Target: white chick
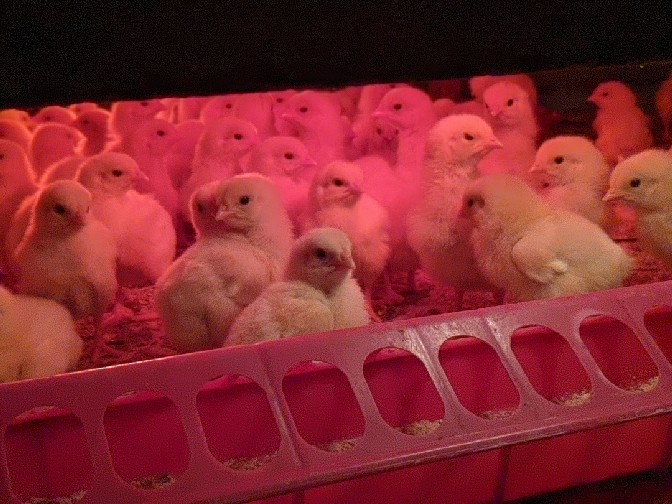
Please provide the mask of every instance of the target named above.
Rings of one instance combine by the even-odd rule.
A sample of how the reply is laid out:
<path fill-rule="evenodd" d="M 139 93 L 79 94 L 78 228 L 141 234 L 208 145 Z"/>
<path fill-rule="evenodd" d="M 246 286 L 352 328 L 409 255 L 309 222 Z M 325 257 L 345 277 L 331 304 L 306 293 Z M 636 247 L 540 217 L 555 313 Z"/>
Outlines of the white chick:
<path fill-rule="evenodd" d="M 166 158 L 170 150 L 178 139 L 178 134 L 175 126 L 163 119 L 147 119 L 131 133 L 128 138 L 127 147 L 121 151 L 131 156 L 137 163 L 140 169 L 147 177 L 137 181 L 136 188 L 139 193 L 151 193 L 175 220 L 179 207 L 179 196 L 171 181 L 170 175 L 166 167 Z"/>
<path fill-rule="evenodd" d="M 273 97 L 267 93 L 247 93 L 238 96 L 234 108 L 234 115 L 239 118 L 250 122 L 256 127 L 258 138 L 262 140 L 271 136 L 275 135 L 273 107 Z"/>
<path fill-rule="evenodd" d="M 67 108 L 59 106 L 48 106 L 41 109 L 32 119 L 35 124 L 50 123 L 57 123 L 69 125 L 77 118 L 75 112 Z"/>
<path fill-rule="evenodd" d="M 308 90 L 296 94 L 289 99 L 281 118 L 288 122 L 297 133 L 298 138 L 302 140 L 319 166 L 338 159 L 345 159 L 345 142 L 346 130 L 345 125 L 341 118 L 340 106 L 329 94 Z"/>
<path fill-rule="evenodd" d="M 471 93 L 475 100 L 482 103 L 484 94 L 487 89 L 493 85 L 503 81 L 511 82 L 517 85 L 525 91 L 533 107 L 537 104 L 537 93 L 536 86 L 533 79 L 529 76 L 525 74 L 511 74 L 513 75 L 492 76 L 490 75 L 473 77 L 469 79 L 469 86 Z"/>
<path fill-rule="evenodd" d="M 533 165 L 530 169 L 531 174 L 539 174 L 548 183 L 548 187 L 540 192 L 544 199 L 554 208 L 567 210 L 581 215 L 606 230 L 610 230 L 615 223 L 613 212 L 602 200 L 608 186 L 610 169 L 602 154 L 588 139 L 578 136 L 559 136 L 545 141 L 538 149 Z"/>
<path fill-rule="evenodd" d="M 75 154 L 64 158 L 54 163 L 47 168 L 39 179 L 39 185 L 43 186 L 58 180 L 73 180 L 81 164 L 85 161 L 86 157 L 79 154 Z"/>
<path fill-rule="evenodd" d="M 354 275 L 362 286 L 370 304 L 374 284 L 384 271 L 391 253 L 390 240 L 390 223 L 388 213 L 382 205 L 363 191 L 364 175 L 362 168 L 356 164 L 343 161 L 336 161 L 323 166 L 315 176 L 311 186 L 309 207 L 303 221 L 303 230 L 319 227 L 331 227 L 339 229 L 346 233 L 352 245 L 352 254 L 355 264 Z"/>
<path fill-rule="evenodd" d="M 80 131 L 73 127 L 58 123 L 45 123 L 37 127 L 31 140 L 30 147 L 30 158 L 35 175 L 39 178 L 50 165 L 66 157 L 78 154 L 85 137 Z"/>
<path fill-rule="evenodd" d="M 287 110 L 287 101 L 298 92 L 292 88 L 280 91 L 274 91 L 270 92 L 273 103 L 272 109 L 274 120 L 274 127 L 278 135 L 285 136 L 296 136 L 298 131 L 288 122 L 282 118 L 282 114 Z"/>
<path fill-rule="evenodd" d="M 525 177 L 529 170 L 535 158 L 538 128 L 530 99 L 523 88 L 512 82 L 503 80 L 487 88 L 483 94 L 483 103 L 491 117 L 489 121 L 498 139 L 502 142 L 504 148 L 493 151 L 483 158 L 478 167 L 480 175 L 485 175 L 497 173 L 508 173 Z"/>
<path fill-rule="evenodd" d="M 96 330 L 96 352 L 101 350 L 103 332 L 98 331 L 103 314 L 113 301 L 117 290 L 116 269 L 116 245 L 113 235 L 106 226 L 90 215 L 91 193 L 78 182 L 66 180 L 54 182 L 39 192 L 32 209 L 30 224 L 25 236 L 14 253 L 19 270 L 18 292 L 52 299 L 65 306 L 76 320 L 93 315 Z"/>
<path fill-rule="evenodd" d="M 200 114 L 200 120 L 207 126 L 214 122 L 219 121 L 220 119 L 234 115 L 234 111 L 235 105 L 240 95 L 233 94 L 225 95 L 211 97 L 202 107 Z"/>
<path fill-rule="evenodd" d="M 30 151 L 30 143 L 32 136 L 32 134 L 24 124 L 20 122 L 8 119 L 0 119 L 0 139 L 10 140 L 18 144 L 24 150 L 27 155 Z"/>
<path fill-rule="evenodd" d="M 161 101 L 157 99 L 137 101 L 119 101 L 112 104 L 109 122 L 109 130 L 121 139 L 123 139 L 130 134 L 139 126 L 144 122 L 155 117 L 160 112 L 165 110 L 165 107 Z"/>
<path fill-rule="evenodd" d="M 110 113 L 104 109 L 98 108 L 93 108 L 81 112 L 74 121 L 72 125 L 82 132 L 86 138 L 83 144 L 81 152 L 85 156 L 89 157 L 97 154 L 103 151 L 113 138 L 109 132 L 108 128 Z"/>
<path fill-rule="evenodd" d="M 604 197 L 604 201 L 619 201 L 635 208 L 636 216 L 636 229 L 641 246 L 664 262 L 668 268 L 672 268 L 672 153 L 656 150 L 646 150 L 619 163 L 611 174 L 608 191 Z"/>
<path fill-rule="evenodd" d="M 200 239 L 174 262 L 157 282 L 156 299 L 157 310 L 163 322 L 167 337 L 174 347 L 181 351 L 192 351 L 221 346 L 232 323 L 241 310 L 250 303 L 272 282 L 279 280 L 286 266 L 292 242 L 291 225 L 277 190 L 271 181 L 259 174 L 241 174 L 216 185 L 214 198 L 217 210 L 213 220 L 208 202 L 211 185 L 205 185 L 205 194 L 201 194 L 200 189 L 194 194 L 192 218 Z"/>
<path fill-rule="evenodd" d="M 170 215 L 151 195 L 139 193 L 133 189 L 135 182 L 145 176 L 140 171 L 136 162 L 127 154 L 110 152 L 95 155 L 84 162 L 77 173 L 76 180 L 89 190 L 92 196 L 91 213 L 111 230 L 117 244 L 118 253 L 117 262 L 117 279 L 121 286 L 136 287 L 154 284 L 173 261 L 176 250 L 176 235 Z"/>
<path fill-rule="evenodd" d="M 35 129 L 35 123 L 33 122 L 31 117 L 26 111 L 18 109 L 4 109 L 0 111 L 0 119 L 13 121 L 21 123 L 31 132 Z"/>
<path fill-rule="evenodd" d="M 649 127 L 649 119 L 637 105 L 635 95 L 626 84 L 618 81 L 610 81 L 599 84 L 587 100 L 598 107 L 597 115 L 593 123 L 593 128 L 597 134 L 595 145 L 603 154 L 611 166 L 615 165 L 620 158 L 625 158 L 636 153 L 649 148 L 653 146 L 653 139 Z"/>
<path fill-rule="evenodd" d="M 210 100 L 210 97 L 199 97 L 190 97 L 180 98 L 178 103 L 176 120 L 177 124 L 191 120 L 199 120 L 202 106 Z"/>
<path fill-rule="evenodd" d="M 9 140 L 0 139 L 0 244 L 4 244 L 13 217 L 19 208 L 23 200 L 34 193 L 37 189 L 27 156 L 20 146 Z M 3 247 L 0 253 L 0 269 L 6 269 L 8 265 L 8 258 Z"/>
<path fill-rule="evenodd" d="M 293 248 L 283 282 L 273 283 L 262 292 L 259 297 L 243 310 L 232 325 L 228 336 L 224 341 L 224 346 L 248 344 L 306 334 L 362 326 L 370 323 L 361 290 L 351 275 L 354 264 L 350 251 L 350 244 L 347 236 L 340 230 L 326 227 L 312 230 L 298 239 Z"/>
<path fill-rule="evenodd" d="M 178 134 L 178 138 L 166 156 L 166 168 L 170 175 L 174 187 L 179 190 L 184 184 L 191 174 L 191 168 L 195 155 L 196 146 L 205 128 L 204 124 L 198 120 L 191 119 L 175 125 Z"/>
<path fill-rule="evenodd" d="M 655 103 L 656 109 L 661 119 L 663 126 L 663 134 L 666 141 L 671 139 L 670 132 L 670 124 L 672 120 L 672 70 L 667 80 L 663 81 L 656 93 L 655 98 Z"/>
<path fill-rule="evenodd" d="M 298 138 L 285 136 L 274 136 L 266 139 L 252 151 L 247 171 L 260 173 L 270 178 L 277 186 L 288 214 L 293 223 L 297 225 L 300 214 L 304 211 L 307 204 L 310 185 L 315 173 L 316 162 L 312 158 L 304 144 Z"/>
<path fill-rule="evenodd" d="M 433 105 L 436 117 L 441 118 L 448 116 L 451 112 L 455 105 L 456 105 L 454 101 L 448 98 L 442 98 L 434 100 Z"/>
<path fill-rule="evenodd" d="M 256 128 L 248 121 L 234 117 L 226 117 L 207 124 L 196 146 L 194 159 L 192 164 L 190 176 L 181 189 L 180 194 L 182 215 L 188 215 L 191 195 L 195 189 L 206 183 L 216 180 L 224 180 L 242 172 L 240 161 L 241 157 L 249 152 L 257 141 L 257 135 Z"/>
<path fill-rule="evenodd" d="M 406 221 L 408 242 L 419 258 L 421 268 L 436 281 L 453 286 L 455 290 L 458 308 L 462 306 L 463 293 L 467 290 L 492 288 L 479 272 L 469 238 L 472 227 L 468 220 L 459 216 L 463 194 L 468 184 L 478 176 L 477 163 L 493 149 L 501 148 L 501 144 L 488 124 L 479 117 L 472 115 L 454 115 L 440 120 L 429 133 L 423 169 L 424 179 L 423 193 L 409 214 Z"/>
<path fill-rule="evenodd" d="M 464 193 L 462 211 L 474 225 L 471 239 L 479 269 L 492 284 L 507 291 L 510 300 L 521 301 L 566 296 L 619 287 L 632 269 L 633 261 L 600 227 L 579 215 L 562 210 L 555 210 L 519 178 L 505 173 L 482 178 L 472 183 Z"/>
<path fill-rule="evenodd" d="M 25 379 L 47 377 L 71 370 L 76 366 L 83 349 L 83 343 L 77 332 L 72 318 L 67 309 L 52 300 L 29 296 L 15 295 L 0 285 L 0 383 Z"/>

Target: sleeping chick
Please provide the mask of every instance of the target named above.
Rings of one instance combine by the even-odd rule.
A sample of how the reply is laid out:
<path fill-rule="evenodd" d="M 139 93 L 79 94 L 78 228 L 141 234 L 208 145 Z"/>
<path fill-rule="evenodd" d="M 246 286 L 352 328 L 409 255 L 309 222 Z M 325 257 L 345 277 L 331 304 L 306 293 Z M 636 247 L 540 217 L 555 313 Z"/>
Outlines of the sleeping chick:
<path fill-rule="evenodd" d="M 318 171 L 311 185 L 309 206 L 302 222 L 303 231 L 319 227 L 331 227 L 339 229 L 346 233 L 352 245 L 352 255 L 355 265 L 354 276 L 362 286 L 370 304 L 374 284 L 384 271 L 391 253 L 389 232 L 390 228 L 389 215 L 383 206 L 363 191 L 364 174 L 362 168 L 355 164 L 343 161 L 336 161 L 328 164 Z"/>
<path fill-rule="evenodd" d="M 604 197 L 604 201 L 619 201 L 635 208 L 636 216 L 636 229 L 641 246 L 664 262 L 668 268 L 672 268 L 672 154 L 659 150 L 646 150 L 619 163 L 612 172 L 607 193 Z"/>
<path fill-rule="evenodd" d="M 613 167 L 621 158 L 625 158 L 653 146 L 653 139 L 649 127 L 649 119 L 637 105 L 637 98 L 627 85 L 618 81 L 610 81 L 599 84 L 587 100 L 598 107 L 597 115 L 593 123 L 593 128 L 597 134 L 595 145 L 603 154 L 608 163 Z"/>
<path fill-rule="evenodd" d="M 523 181 L 513 175 L 499 174 L 482 178 L 472 183 L 464 193 L 461 213 L 474 224 L 471 240 L 478 268 L 492 284 L 506 291 L 510 300 L 519 301 L 560 297 L 619 287 L 632 270 L 633 260 L 600 227 L 577 214 L 552 208 Z"/>
<path fill-rule="evenodd" d="M 337 229 L 325 227 L 311 230 L 297 240 L 293 247 L 283 281 L 271 284 L 249 305 L 238 316 L 224 342 L 224 346 L 247 344 L 305 334 L 362 326 L 369 323 L 363 295 L 360 288 L 351 275 L 354 264 L 350 249 L 350 242 L 345 234 Z"/>
<path fill-rule="evenodd" d="M 279 280 L 286 266 L 292 242 L 291 224 L 276 188 L 270 180 L 258 174 L 242 174 L 220 183 L 210 184 L 198 189 L 192 198 L 192 218 L 199 240 L 174 262 L 157 282 L 156 299 L 157 310 L 163 322 L 167 337 L 174 347 L 181 351 L 193 351 L 221 346 L 232 323 L 241 310 L 250 303 L 272 282 Z"/>
<path fill-rule="evenodd" d="M 539 148 L 530 172 L 541 175 L 550 185 L 540 193 L 552 207 L 578 213 L 607 231 L 615 225 L 613 211 L 601 200 L 608 186 L 610 168 L 601 153 L 588 139 L 578 136 L 560 136 L 545 141 Z"/>
<path fill-rule="evenodd" d="M 0 383 L 25 379 L 45 377 L 63 373 L 75 367 L 82 353 L 83 343 L 77 332 L 71 315 L 63 306 L 49 299 L 13 294 L 0 285 Z"/>

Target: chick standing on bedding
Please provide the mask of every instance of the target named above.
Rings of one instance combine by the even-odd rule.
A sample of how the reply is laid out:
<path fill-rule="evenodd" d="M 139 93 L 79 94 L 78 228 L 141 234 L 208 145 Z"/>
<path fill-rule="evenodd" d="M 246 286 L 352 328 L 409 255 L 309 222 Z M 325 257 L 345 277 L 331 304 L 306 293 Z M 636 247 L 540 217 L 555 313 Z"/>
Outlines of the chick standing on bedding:
<path fill-rule="evenodd" d="M 10 228 L 11 221 L 14 215 L 18 210 L 23 200 L 38 191 L 27 156 L 20 146 L 8 140 L 0 139 L 0 262 L 0 270 L 6 270 L 8 265 L 8 259 L 4 253 L 5 249 L 3 245 Z"/>
<path fill-rule="evenodd" d="M 461 213 L 470 219 L 474 226 L 471 236 L 471 242 L 479 269 L 492 284 L 506 291 L 511 300 L 522 301 L 574 295 L 621 286 L 632 269 L 633 261 L 600 227 L 579 215 L 562 210 L 554 210 L 523 181 L 512 175 L 500 174 L 481 178 L 470 185 L 464 193 Z"/>
<path fill-rule="evenodd" d="M 653 139 L 649 127 L 649 119 L 637 105 L 637 98 L 627 85 L 618 81 L 610 81 L 599 84 L 587 100 L 598 107 L 597 115 L 593 123 L 593 128 L 597 134 L 595 145 L 604 155 L 608 163 L 612 166 L 618 162 L 620 158 L 625 158 L 636 153 L 649 148 L 653 145 Z"/>
<path fill-rule="evenodd" d="M 78 182 L 68 180 L 55 182 L 43 188 L 39 193 L 32 208 L 29 227 L 14 256 L 19 269 L 18 292 L 48 298 L 63 304 L 76 320 L 92 315 L 98 329 L 103 314 L 114 299 L 117 290 L 116 269 L 117 250 L 113 235 L 106 226 L 90 215 L 91 193 Z M 96 349 L 100 350 L 103 334 L 97 331 Z"/>
<path fill-rule="evenodd" d="M 482 159 L 478 166 L 478 170 L 481 175 L 485 175 L 497 173 L 508 173 L 525 177 L 535 158 L 538 129 L 532 105 L 525 90 L 513 82 L 501 81 L 487 88 L 483 95 L 483 103 L 490 116 L 489 121 L 497 138 L 502 142 L 503 148 L 491 152 Z"/>
<path fill-rule="evenodd" d="M 383 206 L 363 191 L 364 173 L 358 165 L 343 161 L 336 161 L 328 164 L 318 171 L 312 183 L 310 191 L 310 202 L 302 223 L 303 230 L 319 227 L 333 227 L 345 232 L 351 243 L 353 260 L 355 264 L 354 275 L 363 287 L 368 302 L 371 302 L 373 286 L 385 269 L 391 253 L 389 232 L 390 228 L 389 215 Z"/>
<path fill-rule="evenodd" d="M 672 268 L 672 153 L 656 150 L 646 150 L 619 163 L 612 172 L 607 193 L 604 197 L 604 201 L 619 201 L 634 207 L 636 215 L 636 229 L 641 246 L 661 260 L 668 268 Z"/>
<path fill-rule="evenodd" d="M 311 230 L 297 240 L 293 247 L 283 281 L 272 283 L 249 305 L 243 310 L 232 325 L 229 335 L 224 342 L 224 346 L 247 344 L 305 334 L 362 326 L 369 323 L 363 295 L 360 288 L 351 275 L 354 264 L 347 235 L 338 229 L 325 227 Z"/>
<path fill-rule="evenodd" d="M 274 136 L 266 139 L 252 151 L 247 171 L 260 173 L 270 178 L 277 186 L 286 209 L 290 218 L 294 224 L 298 224 L 299 216 L 306 208 L 310 183 L 314 176 L 316 164 L 305 146 L 298 138 L 286 136 Z"/>
<path fill-rule="evenodd" d="M 468 220 L 458 215 L 464 191 L 468 184 L 478 176 L 477 163 L 491 150 L 502 147 L 490 126 L 482 119 L 473 115 L 454 115 L 440 120 L 429 133 L 424 164 L 424 192 L 406 219 L 408 242 L 418 256 L 422 270 L 435 280 L 455 287 L 457 308 L 461 308 L 465 290 L 493 288 L 476 268 L 476 258 L 469 241 L 472 225 Z"/>
<path fill-rule="evenodd" d="M 602 154 L 588 139 L 578 136 L 559 136 L 546 141 L 539 147 L 534 162 L 529 171 L 533 174 L 540 174 L 550 185 L 540 193 L 552 207 L 578 213 L 608 231 L 615 223 L 613 212 L 602 200 L 608 186 L 610 169 Z"/>
<path fill-rule="evenodd" d="M 66 308 L 49 299 L 20 295 L 15 295 L 0 285 L 0 383 L 25 379 L 46 377 L 65 372 L 75 367 L 82 353 L 83 343 L 76 330 L 72 317 Z"/>
<path fill-rule="evenodd" d="M 243 308 L 252 302 L 266 286 L 280 279 L 287 262 L 292 242 L 291 224 L 276 188 L 270 180 L 258 174 L 242 174 L 213 186 L 209 184 L 197 190 L 192 198 L 192 218 L 198 234 L 198 240 L 170 266 L 157 283 L 156 304 L 169 341 L 180 351 L 193 351 L 221 346 L 233 321 Z M 214 219 L 211 212 L 213 188 L 216 208 Z"/>

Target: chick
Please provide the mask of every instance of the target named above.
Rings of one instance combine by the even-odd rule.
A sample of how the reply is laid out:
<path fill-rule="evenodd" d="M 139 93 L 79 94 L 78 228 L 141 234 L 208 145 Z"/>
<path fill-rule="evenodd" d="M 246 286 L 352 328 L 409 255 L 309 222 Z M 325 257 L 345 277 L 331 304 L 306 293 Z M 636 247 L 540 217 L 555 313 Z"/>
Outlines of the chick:
<path fill-rule="evenodd" d="M 661 260 L 668 267 L 672 267 L 672 154 L 658 150 L 646 150 L 619 163 L 612 172 L 609 183 L 609 189 L 604 197 L 604 201 L 620 201 L 635 208 L 636 216 L 636 230 L 642 247 Z"/>
<path fill-rule="evenodd" d="M 180 190 L 181 211 L 185 216 L 189 214 L 190 199 L 194 190 L 204 184 L 216 180 L 224 180 L 242 172 L 241 163 L 241 157 L 249 152 L 255 144 L 257 139 L 257 130 L 251 122 L 231 116 L 207 124 L 196 146 L 194 159 L 191 168 L 191 175 Z"/>
<path fill-rule="evenodd" d="M 240 95 L 230 94 L 229 95 L 225 95 L 210 97 L 206 103 L 204 103 L 201 109 L 199 118 L 207 127 L 212 123 L 216 122 L 223 118 L 233 116 L 234 114 L 234 108 L 237 100 Z"/>
<path fill-rule="evenodd" d="M 388 213 L 382 205 L 363 191 L 364 175 L 363 170 L 357 164 L 341 161 L 336 161 L 328 164 L 318 171 L 311 186 L 309 207 L 303 221 L 303 230 L 319 227 L 333 227 L 345 232 L 351 243 L 355 266 L 354 275 L 362 286 L 370 304 L 374 284 L 384 271 L 391 253 L 390 240 L 390 223 Z"/>
<path fill-rule="evenodd" d="M 109 152 L 93 156 L 83 163 L 76 176 L 76 180 L 92 193 L 91 213 L 111 231 L 116 241 L 118 250 L 117 265 L 117 275 L 118 283 L 123 286 L 134 287 L 152 285 L 165 271 L 174 259 L 176 246 L 176 234 L 169 214 L 150 194 L 141 194 L 134 190 L 135 182 L 144 177 L 137 164 L 131 157 L 122 153 Z"/>
<path fill-rule="evenodd" d="M 510 173 L 524 177 L 527 173 L 534 160 L 536 149 L 536 139 L 538 131 L 536 120 L 530 99 L 523 88 L 512 82 L 504 80 L 490 86 L 483 92 L 483 103 L 491 117 L 489 121 L 497 137 L 503 145 L 503 149 L 498 149 L 485 156 L 478 166 L 479 174 L 484 175 L 498 173 Z"/>
<path fill-rule="evenodd" d="M 649 148 L 653 145 L 653 139 L 649 127 L 649 119 L 637 105 L 635 95 L 626 84 L 618 81 L 610 81 L 599 84 L 587 100 L 598 107 L 598 111 L 592 127 L 597 134 L 595 145 L 603 154 L 610 165 L 615 165 L 620 158 L 625 158 L 636 153 Z"/>
<path fill-rule="evenodd" d="M 298 138 L 285 136 L 273 136 L 265 140 L 252 151 L 247 171 L 260 173 L 268 177 L 275 183 L 279 190 L 285 207 L 292 222 L 296 225 L 300 215 L 306 208 L 310 183 L 314 176 L 316 163 L 312 158 L 304 144 Z"/>
<path fill-rule="evenodd" d="M 0 244 L 4 244 L 13 217 L 19 208 L 23 200 L 34 193 L 37 189 L 27 156 L 20 146 L 11 141 L 0 139 Z M 4 254 L 4 246 L 0 252 L 0 269 L 6 270 L 8 266 L 8 257 Z"/>
<path fill-rule="evenodd" d="M 136 128 L 149 119 L 155 118 L 158 113 L 165 110 L 165 107 L 161 101 L 157 99 L 137 101 L 119 101 L 112 104 L 110 113 L 109 124 L 109 130 L 121 139 L 123 139 L 133 132 Z"/>
<path fill-rule="evenodd" d="M 177 124 L 191 120 L 199 120 L 202 107 L 209 101 L 210 97 L 202 97 L 192 97 L 180 98 L 178 103 L 176 120 Z"/>
<path fill-rule="evenodd" d="M 615 225 L 613 211 L 601 200 L 608 186 L 610 169 L 602 154 L 588 139 L 578 136 L 559 136 L 546 141 L 539 147 L 533 165 L 530 169 L 531 174 L 539 174 L 550 184 L 541 193 L 545 200 L 555 208 L 578 213 L 608 231 Z"/>
<path fill-rule="evenodd" d="M 478 271 L 469 238 L 472 227 L 469 221 L 458 215 L 464 191 L 470 182 L 478 176 L 477 164 L 486 154 L 502 145 L 495 136 L 490 126 L 482 119 L 473 115 L 454 115 L 440 120 L 430 131 L 425 154 L 423 193 L 409 213 L 406 223 L 408 242 L 418 256 L 422 270 L 435 280 L 455 287 L 457 306 L 461 308 L 464 290 L 492 288 Z"/>
<path fill-rule="evenodd" d="M 176 129 L 179 137 L 165 157 L 166 167 L 174 187 L 178 190 L 183 186 L 191 174 L 191 168 L 195 155 L 196 146 L 205 128 L 204 124 L 197 120 L 188 120 L 176 125 Z"/>
<path fill-rule="evenodd" d="M 234 115 L 239 118 L 248 121 L 253 124 L 256 129 L 259 139 L 262 140 L 271 136 L 275 135 L 273 107 L 273 97 L 267 93 L 247 93 L 238 96 L 234 109 Z"/>
<path fill-rule="evenodd" d="M 23 123 L 17 121 L 6 119 L 0 119 L 0 139 L 10 140 L 16 143 L 24 150 L 27 155 L 30 153 L 30 142 L 32 137 L 32 133 L 28 129 Z"/>
<path fill-rule="evenodd" d="M 292 88 L 280 91 L 275 91 L 269 92 L 273 102 L 272 110 L 274 121 L 274 127 L 277 134 L 283 136 L 295 136 L 298 134 L 296 130 L 289 122 L 282 118 L 282 114 L 286 113 L 288 100 L 298 92 Z"/>
<path fill-rule="evenodd" d="M 39 178 L 50 165 L 66 157 L 78 154 L 85 137 L 74 127 L 58 123 L 45 123 L 37 127 L 32 137 L 30 145 L 30 158 L 35 175 Z"/>
<path fill-rule="evenodd" d="M 344 159 L 345 155 L 345 143 L 346 129 L 341 117 L 341 109 L 337 102 L 325 93 L 308 90 L 296 94 L 287 101 L 285 110 L 281 116 L 297 133 L 298 138 L 302 140 L 319 166 L 335 160 Z"/>
<path fill-rule="evenodd" d="M 468 217 L 474 226 L 471 241 L 479 269 L 492 284 L 506 291 L 510 300 L 521 301 L 566 296 L 619 287 L 632 269 L 633 261 L 600 227 L 579 215 L 562 210 L 555 210 L 519 178 L 505 173 L 481 178 L 473 183 L 465 190 L 461 213 Z"/>
<path fill-rule="evenodd" d="M 71 125 L 76 118 L 76 113 L 67 108 L 59 106 L 48 106 L 41 109 L 32 119 L 35 124 L 50 123 L 58 123 L 67 125 Z"/>
<path fill-rule="evenodd" d="M 472 96 L 479 102 L 484 102 L 483 96 L 486 90 L 493 85 L 503 81 L 512 82 L 524 90 L 533 106 L 537 104 L 537 92 L 534 80 L 529 76 L 525 74 L 515 74 L 511 75 L 493 76 L 489 75 L 481 76 L 476 76 L 469 79 L 469 86 Z"/>
<path fill-rule="evenodd" d="M 655 98 L 655 103 L 656 109 L 661 119 L 663 126 L 663 138 L 667 141 L 671 139 L 670 132 L 670 123 L 672 120 L 672 70 L 667 80 L 663 81 L 656 93 Z"/>
<path fill-rule="evenodd" d="M 89 157 L 98 154 L 103 151 L 113 138 L 108 129 L 110 113 L 104 109 L 98 108 L 92 108 L 81 112 L 71 124 L 84 134 L 85 140 L 82 146 L 81 153 L 85 156 Z"/>
<path fill-rule="evenodd" d="M 266 286 L 280 279 L 287 262 L 292 242 L 291 225 L 277 190 L 271 181 L 259 174 L 242 174 L 215 185 L 214 203 L 217 209 L 214 218 L 210 212 L 213 187 L 207 184 L 204 195 L 198 189 L 192 200 L 192 216 L 199 238 L 190 248 L 173 263 L 157 282 L 156 299 L 157 310 L 163 322 L 167 337 L 174 347 L 181 351 L 192 351 L 221 346 L 229 328 L 240 311 L 254 300 Z"/>
<path fill-rule="evenodd" d="M 311 333 L 362 326 L 370 322 L 361 290 L 351 275 L 354 264 L 347 235 L 338 229 L 326 227 L 313 229 L 298 239 L 294 245 L 284 277 L 284 281 L 272 283 L 250 304 L 242 311 L 233 324 L 223 346 L 255 343 Z"/>
<path fill-rule="evenodd" d="M 28 130 L 32 132 L 35 128 L 35 124 L 30 116 L 26 111 L 18 109 L 4 109 L 0 111 L 0 119 L 5 120 L 9 120 L 23 124 Z"/>
<path fill-rule="evenodd" d="M 25 379 L 45 377 L 63 373 L 75 367 L 82 353 L 83 343 L 76 331 L 73 320 L 67 309 L 52 300 L 29 296 L 15 295 L 0 285 L 0 383 Z"/>
<path fill-rule="evenodd" d="M 86 159 L 86 157 L 80 154 L 74 154 L 64 158 L 50 165 L 42 174 L 38 182 L 41 187 L 57 180 L 73 180 L 80 166 Z"/>
<path fill-rule="evenodd" d="M 68 108 L 78 116 L 85 111 L 99 109 L 98 105 L 93 102 L 81 102 L 79 103 L 71 104 Z"/>

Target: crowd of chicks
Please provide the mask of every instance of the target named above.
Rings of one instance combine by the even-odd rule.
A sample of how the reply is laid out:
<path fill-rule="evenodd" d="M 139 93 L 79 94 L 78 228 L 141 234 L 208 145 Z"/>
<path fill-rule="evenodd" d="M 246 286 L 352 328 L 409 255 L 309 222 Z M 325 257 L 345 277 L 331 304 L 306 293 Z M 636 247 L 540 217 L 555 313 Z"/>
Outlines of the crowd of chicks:
<path fill-rule="evenodd" d="M 470 78 L 472 100 L 457 103 L 446 97 L 433 100 L 425 90 L 405 84 L 351 87 L 333 91 L 305 90 L 113 103 L 109 109 L 92 103 L 45 107 L 32 116 L 17 109 L 0 110 L 0 265 L 4 287 L 0 287 L 0 382 L 55 374 L 74 368 L 83 350 L 74 320 L 90 319 L 95 329 L 95 353 L 113 351 L 104 339 L 105 327 L 122 324 L 135 315 L 122 302 L 119 289 L 154 286 L 154 302 L 169 344 L 178 351 L 185 352 L 359 326 L 381 320 L 373 308 L 374 293 L 393 305 L 405 299 L 392 277 L 405 277 L 405 295 L 416 290 L 417 271 L 454 290 L 456 307 L 461 308 L 465 291 L 490 291 L 498 302 L 543 299 L 619 287 L 632 271 L 634 260 L 609 235 L 624 219 L 634 219 L 642 247 L 672 267 L 672 154 L 654 148 L 649 119 L 638 106 L 635 94 L 621 81 L 602 82 L 587 99 L 596 105 L 595 140 L 578 136 L 556 136 L 539 144 L 539 109 L 534 81 L 527 75 Z M 660 86 L 656 101 L 667 142 L 672 114 L 672 76 Z"/>

